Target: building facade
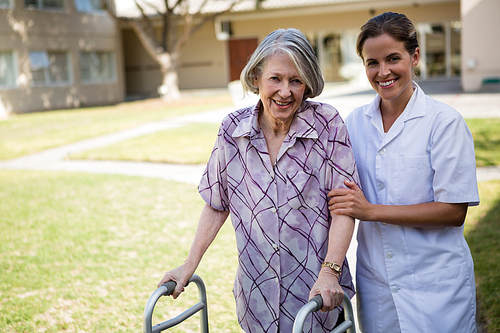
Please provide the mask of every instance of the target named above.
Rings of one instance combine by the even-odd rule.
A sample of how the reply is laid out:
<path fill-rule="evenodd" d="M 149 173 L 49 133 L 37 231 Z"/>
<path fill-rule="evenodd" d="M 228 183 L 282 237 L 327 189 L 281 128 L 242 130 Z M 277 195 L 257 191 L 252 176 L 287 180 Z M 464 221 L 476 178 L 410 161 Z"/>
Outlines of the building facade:
<path fill-rule="evenodd" d="M 361 61 L 355 52 L 355 41 L 360 27 L 371 17 L 386 11 L 405 13 L 416 25 L 419 35 L 421 59 L 417 72 L 421 79 L 460 77 L 465 92 L 479 90 L 485 83 L 500 81 L 500 63 L 494 59 L 500 48 L 496 31 L 500 31 L 500 1 L 496 0 L 267 0 L 260 2 L 260 8 L 256 9 L 254 0 L 244 0 L 234 10 L 217 17 L 216 21 L 210 21 L 194 34 L 182 51 L 179 73 L 179 89 L 222 88 L 237 79 L 249 56 L 266 35 L 275 29 L 295 27 L 305 34 L 315 49 L 326 81 L 364 80 L 364 72 Z M 102 0 L 0 0 L 0 118 L 15 113 L 119 103 L 127 97 L 156 97 L 162 82 L 160 67 L 148 54 L 126 20 L 141 16 L 132 0 L 106 1 L 109 10 L 123 19 L 117 20 L 101 6 Z M 209 15 L 229 0 L 209 0 L 205 15 Z M 164 0 L 147 0 L 161 6 Z M 189 0 L 194 3 L 201 0 Z"/>
<path fill-rule="evenodd" d="M 288 1 L 272 0 L 262 1 L 259 10 L 253 6 L 254 1 L 248 0 L 231 12 L 218 17 L 215 22 L 207 23 L 190 41 L 183 51 L 179 79 L 180 89 L 224 87 L 233 80 L 237 80 L 248 56 L 259 42 L 270 32 L 279 28 L 293 27 L 303 31 L 315 49 L 326 81 L 337 81 L 364 77 L 361 61 L 355 52 L 355 41 L 361 25 L 371 17 L 386 11 L 405 13 L 415 24 L 418 30 L 421 50 L 421 60 L 417 70 L 420 79 L 461 77 L 464 91 L 474 91 L 480 89 L 483 82 L 500 78 L 500 65 L 493 60 L 494 50 L 500 43 L 491 43 L 498 38 L 492 35 L 499 29 L 496 18 L 500 13 L 500 0 L 324 0 L 320 1 L 292 0 Z M 125 58 L 125 75 L 127 79 L 127 93 L 134 94 L 155 95 L 155 89 L 162 83 L 158 67 L 142 49 L 136 35 L 124 24 L 122 30 Z M 130 17 L 135 14 L 125 11 L 123 15 Z"/>
<path fill-rule="evenodd" d="M 69 108 L 117 103 L 125 99 L 122 48 L 119 29 L 116 21 L 101 5 L 100 0 L 0 0 L 0 117 L 13 113 L 22 113 L 34 111 Z"/>

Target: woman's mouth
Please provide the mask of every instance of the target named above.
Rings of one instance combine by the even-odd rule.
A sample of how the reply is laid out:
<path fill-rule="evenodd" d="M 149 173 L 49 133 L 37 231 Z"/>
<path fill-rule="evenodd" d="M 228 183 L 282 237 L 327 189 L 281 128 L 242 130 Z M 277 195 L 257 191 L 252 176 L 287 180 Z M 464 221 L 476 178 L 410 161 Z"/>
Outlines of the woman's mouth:
<path fill-rule="evenodd" d="M 378 84 L 382 87 L 387 87 L 393 84 L 397 79 L 391 79 L 393 80 L 383 81 L 379 81 Z"/>
<path fill-rule="evenodd" d="M 279 106 L 283 106 L 281 107 L 287 106 L 293 103 L 291 101 L 289 102 L 283 102 L 275 100 L 272 100 Z"/>

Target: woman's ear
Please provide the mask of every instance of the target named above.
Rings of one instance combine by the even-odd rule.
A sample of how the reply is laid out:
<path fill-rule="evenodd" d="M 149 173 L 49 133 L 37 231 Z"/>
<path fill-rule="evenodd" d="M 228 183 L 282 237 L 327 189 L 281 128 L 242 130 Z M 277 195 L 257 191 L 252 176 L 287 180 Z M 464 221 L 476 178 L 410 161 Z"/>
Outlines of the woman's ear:
<path fill-rule="evenodd" d="M 411 56 L 411 59 L 412 69 L 416 67 L 418 65 L 420 58 L 420 49 L 417 47 L 414 52 Z"/>

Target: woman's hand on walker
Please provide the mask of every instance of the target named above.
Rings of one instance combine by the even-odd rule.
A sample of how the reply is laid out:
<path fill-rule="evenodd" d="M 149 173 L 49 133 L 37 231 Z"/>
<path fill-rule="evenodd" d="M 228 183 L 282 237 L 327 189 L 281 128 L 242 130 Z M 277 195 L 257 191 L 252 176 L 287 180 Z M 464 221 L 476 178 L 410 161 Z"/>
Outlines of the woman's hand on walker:
<path fill-rule="evenodd" d="M 329 199 L 328 203 L 329 207 L 328 207 L 332 214 L 341 215 L 347 215 L 359 220 L 371 221 L 369 217 L 372 205 L 367 201 L 363 193 L 356 183 L 351 181 L 346 181 L 344 182 L 348 189 L 341 188 L 332 190 L 328 194 Z"/>
<path fill-rule="evenodd" d="M 338 282 L 339 277 L 328 267 L 321 268 L 321 270 L 317 280 L 310 292 L 309 299 L 310 299 L 317 295 L 321 295 L 323 302 L 323 306 L 321 309 L 322 312 L 327 312 L 332 310 L 341 305 L 343 300 L 344 292 L 342 288 Z"/>
<path fill-rule="evenodd" d="M 186 262 L 184 264 L 170 271 L 166 272 L 164 276 L 160 281 L 157 286 L 159 287 L 163 284 L 169 281 L 173 281 L 176 282 L 176 287 L 174 291 L 171 296 L 175 299 L 184 291 L 184 287 L 188 282 L 194 273 L 194 270 L 190 269 L 190 263 Z"/>

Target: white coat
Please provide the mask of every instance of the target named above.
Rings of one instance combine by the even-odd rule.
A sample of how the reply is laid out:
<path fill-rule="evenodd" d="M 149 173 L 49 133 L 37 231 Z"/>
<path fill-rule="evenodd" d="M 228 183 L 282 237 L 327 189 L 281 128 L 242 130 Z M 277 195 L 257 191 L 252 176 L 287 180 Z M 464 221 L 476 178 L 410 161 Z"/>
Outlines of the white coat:
<path fill-rule="evenodd" d="M 476 332 L 475 315 L 475 287 L 473 263 L 469 249 L 463 235 L 463 227 L 433 228 L 428 229 L 399 226 L 377 222 L 361 222 L 357 234 L 358 246 L 356 275 L 360 324 L 364 333 L 379 332 L 420 332 L 438 333 Z M 432 202 L 479 204 L 476 175 L 474 148 L 471 134 L 460 114 L 451 107 L 428 96 L 413 81 L 414 92 L 407 106 L 388 132 L 384 134 L 380 109 L 380 96 L 376 97 L 372 103 L 356 109 L 347 117 L 346 122 L 353 147 L 363 192 L 370 203 L 389 205 L 405 205 Z"/>

